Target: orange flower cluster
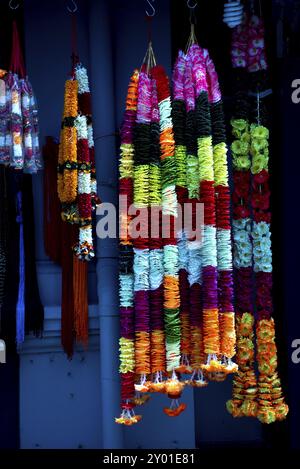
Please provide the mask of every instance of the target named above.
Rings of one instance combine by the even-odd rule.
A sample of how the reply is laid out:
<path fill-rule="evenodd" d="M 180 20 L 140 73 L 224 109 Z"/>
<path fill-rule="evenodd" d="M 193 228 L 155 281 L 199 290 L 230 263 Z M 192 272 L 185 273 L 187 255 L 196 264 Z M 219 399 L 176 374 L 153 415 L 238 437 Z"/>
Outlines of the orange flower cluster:
<path fill-rule="evenodd" d="M 181 355 L 185 356 L 189 356 L 191 352 L 190 330 L 190 322 L 189 313 L 181 312 L 181 317 L 180 315 L 181 323 Z M 183 372 L 185 371 L 180 371 Z"/>
<path fill-rule="evenodd" d="M 191 361 L 190 361 L 192 369 L 195 370 L 200 369 L 205 359 L 203 346 L 203 342 L 202 331 L 200 327 L 195 326 L 191 326 L 190 328 L 191 348 Z"/>
<path fill-rule="evenodd" d="M 235 354 L 236 335 L 235 334 L 235 317 L 234 313 L 220 313 L 220 322 L 219 320 L 220 328 L 220 334 L 222 338 L 221 343 L 221 354 L 226 357 L 233 357 Z"/>
<path fill-rule="evenodd" d="M 210 310 L 203 310 L 203 322 L 204 342 L 205 346 L 204 351 L 207 354 L 220 354 L 220 347 L 219 324 L 219 316 L 218 309 L 212 309 Z M 209 371 L 211 370 L 206 370 Z"/>
<path fill-rule="evenodd" d="M 255 417 L 257 413 L 257 404 L 256 400 L 257 394 L 257 381 L 254 368 L 254 316 L 249 313 L 245 313 L 242 315 L 237 315 L 236 319 L 237 337 L 237 362 L 239 366 L 239 372 L 234 376 L 233 383 L 233 395 L 231 400 L 227 402 L 227 410 L 235 417 L 243 417 L 241 416 Z"/>
<path fill-rule="evenodd" d="M 129 87 L 128 85 L 128 90 L 126 100 L 126 110 L 135 111 L 136 111 L 137 107 L 138 91 L 139 71 L 135 70 L 130 80 Z"/>
<path fill-rule="evenodd" d="M 173 408 L 169 407 L 170 408 L 165 407 L 164 409 L 164 413 L 169 416 L 172 417 L 176 417 L 182 413 L 186 408 L 186 404 L 182 403 L 177 406 L 178 407 Z"/>
<path fill-rule="evenodd" d="M 164 280 L 165 293 L 164 296 L 164 307 L 167 309 L 174 309 L 179 308 L 180 304 L 179 285 L 179 281 L 177 277 L 174 277 L 169 275 L 165 275 Z"/>
<path fill-rule="evenodd" d="M 139 422 L 142 418 L 142 416 L 140 415 L 135 415 L 129 416 L 125 415 L 121 415 L 121 417 L 117 418 L 115 418 L 115 422 L 119 424 L 122 424 L 127 426 L 131 426 L 134 424 Z"/>
<path fill-rule="evenodd" d="M 166 365 L 165 352 L 165 342 L 164 331 L 156 330 L 151 333 L 151 367 L 152 373 L 160 372 L 165 369 Z"/>
<path fill-rule="evenodd" d="M 64 108 L 63 116 L 64 122 L 68 120 L 73 123 L 73 125 L 64 126 L 61 132 L 61 136 L 59 148 L 58 163 L 62 168 L 61 172 L 58 173 L 58 194 L 59 198 L 62 203 L 71 203 L 75 201 L 77 196 L 78 178 L 78 171 L 76 167 L 72 166 L 77 163 L 77 131 L 74 124 L 74 120 L 78 112 L 78 82 L 75 80 L 67 80 L 65 85 Z"/>
<path fill-rule="evenodd" d="M 173 157 L 175 152 L 175 145 L 173 132 L 173 128 L 166 128 L 161 132 L 160 137 L 161 157 L 162 161 L 163 160 L 168 157 Z"/>
<path fill-rule="evenodd" d="M 150 333 L 142 331 L 140 332 L 136 332 L 135 349 L 135 361 L 136 365 L 135 370 L 136 374 L 141 375 L 146 375 L 151 373 L 149 357 L 150 357 Z"/>
<path fill-rule="evenodd" d="M 288 406 L 285 404 L 280 381 L 277 372 L 277 352 L 275 342 L 275 326 L 273 318 L 259 320 L 256 327 L 257 347 L 257 357 L 259 373 L 260 373 L 258 387 L 258 405 L 257 418 L 263 423 L 271 423 L 277 420 L 284 420 L 288 412 Z"/>

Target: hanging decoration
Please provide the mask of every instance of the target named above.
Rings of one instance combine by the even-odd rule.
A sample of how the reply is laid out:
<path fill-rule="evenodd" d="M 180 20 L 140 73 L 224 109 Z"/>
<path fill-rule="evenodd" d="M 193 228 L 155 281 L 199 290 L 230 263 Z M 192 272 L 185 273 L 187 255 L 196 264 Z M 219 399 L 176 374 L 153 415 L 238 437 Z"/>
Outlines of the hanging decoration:
<path fill-rule="evenodd" d="M 10 66 L 8 72 L 1 70 L 0 75 L 0 169 L 1 173 L 0 210 L 1 223 L 0 242 L 0 293 L 1 327 L 2 336 L 8 344 L 16 342 L 18 350 L 22 345 L 25 339 L 25 334 L 31 332 L 38 334 L 42 331 L 44 314 L 39 295 L 36 275 L 35 256 L 32 250 L 34 246 L 34 225 L 31 175 L 36 173 L 42 166 L 39 144 L 38 129 L 38 117 L 36 101 L 31 85 L 26 74 L 25 65 L 16 21 L 12 23 L 12 50 Z"/>
<path fill-rule="evenodd" d="M 275 342 L 275 327 L 273 318 L 272 281 L 272 257 L 270 224 L 271 220 L 269 176 L 269 130 L 266 126 L 268 119 L 267 111 L 261 97 L 266 81 L 267 66 L 264 42 L 264 30 L 262 20 L 253 14 L 233 35 L 232 60 L 237 75 L 243 73 L 243 85 L 237 94 L 235 115 L 231 122 L 234 140 L 232 144 L 234 191 L 233 195 L 234 211 L 233 231 L 234 245 L 234 263 L 236 280 L 237 330 L 237 358 L 239 369 L 233 383 L 233 397 L 227 404 L 228 411 L 234 416 L 248 416 L 257 417 L 263 424 L 285 419 L 289 407 L 285 404 L 277 369 L 277 350 Z M 254 100 L 247 93 L 247 84 L 254 93 Z M 258 375 L 255 371 L 255 352 L 257 364 Z M 248 77 L 244 72 L 246 68 Z"/>
<path fill-rule="evenodd" d="M 207 51 L 197 46 L 193 30 L 186 53 L 180 52 L 174 68 L 173 81 L 174 100 L 172 104 L 168 78 L 163 68 L 156 65 L 151 40 L 141 69 L 133 73 L 128 90 L 125 113 L 121 132 L 120 183 L 119 187 L 121 211 L 120 218 L 120 268 L 119 272 L 121 336 L 120 340 L 121 416 L 115 422 L 131 426 L 142 418 L 134 412 L 135 406 L 143 404 L 150 396 L 146 393 L 163 392 L 172 400 L 163 411 L 169 416 L 178 416 L 187 406 L 179 401 L 185 386 L 203 387 L 211 380 L 223 380 L 228 373 L 237 372 L 237 367 L 232 360 L 235 353 L 235 319 L 233 305 L 233 293 L 230 212 L 225 128 L 221 97 L 216 71 Z M 196 225 L 197 205 L 204 203 L 204 223 L 201 242 L 190 227 Z M 189 202 L 189 227 L 183 224 L 185 204 Z"/>
<path fill-rule="evenodd" d="M 93 234 L 93 220 L 96 209 L 100 202 L 97 193 L 97 187 L 94 144 L 91 103 L 91 98 L 87 71 L 79 61 L 77 50 L 77 27 L 75 14 L 77 6 L 70 10 L 72 29 L 72 70 L 69 78 L 65 84 L 64 107 L 58 155 L 57 190 L 60 203 L 62 223 L 59 227 L 61 232 L 59 256 L 54 255 L 53 260 L 58 260 L 62 266 L 62 345 L 69 358 L 73 356 L 74 339 L 86 347 L 88 340 L 88 261 L 92 260 L 95 256 Z M 56 201 L 52 200 L 53 217 L 58 217 L 55 211 Z M 51 228 L 47 221 L 44 226 L 47 233 Z M 49 248 L 50 256 L 54 249 Z"/>
<path fill-rule="evenodd" d="M 21 50 L 19 35 L 16 22 L 14 20 L 13 25 L 13 41 L 11 61 L 9 72 L 1 72 L 0 82 L 0 164 L 28 174 L 34 174 L 42 168 L 41 156 L 39 147 L 38 126 L 38 117 L 36 100 L 30 83 L 26 74 L 24 62 Z"/>

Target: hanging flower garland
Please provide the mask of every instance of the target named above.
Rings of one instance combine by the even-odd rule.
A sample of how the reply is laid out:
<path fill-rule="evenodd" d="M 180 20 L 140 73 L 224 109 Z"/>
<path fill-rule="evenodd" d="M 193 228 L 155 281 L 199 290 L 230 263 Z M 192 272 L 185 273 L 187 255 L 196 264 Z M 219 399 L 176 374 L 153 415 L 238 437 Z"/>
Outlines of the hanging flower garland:
<path fill-rule="evenodd" d="M 179 415 L 185 408 L 185 404 L 179 404 L 178 400 L 181 395 L 184 384 L 179 381 L 176 371 L 180 364 L 180 351 L 181 339 L 180 316 L 179 268 L 179 258 L 177 242 L 176 223 L 178 215 L 178 210 L 176 188 L 176 172 L 175 145 L 173 129 L 171 101 L 169 81 L 165 71 L 162 67 L 157 66 L 152 69 L 152 74 L 157 83 L 158 101 L 160 121 L 160 152 L 162 171 L 162 226 L 170 227 L 170 232 L 167 237 L 163 236 L 164 248 L 164 312 L 166 347 L 166 370 L 171 374 L 165 385 L 165 391 L 172 400 L 170 407 L 164 409 L 165 413 L 171 416 Z"/>
<path fill-rule="evenodd" d="M 90 95 L 87 72 L 81 64 L 77 64 L 74 70 L 74 76 L 66 82 L 65 87 L 64 110 L 59 151 L 58 182 L 58 193 L 62 206 L 62 216 L 64 221 L 79 224 L 79 241 L 74 247 L 75 254 L 81 260 L 90 260 L 95 256 L 93 244 L 92 225 L 92 213 L 99 202 L 97 195 L 93 133 L 91 118 Z"/>
<path fill-rule="evenodd" d="M 238 349 L 238 360 L 241 370 L 234 382 L 232 400 L 228 402 L 228 410 L 235 416 L 256 416 L 263 424 L 285 419 L 289 407 L 285 404 L 277 369 L 277 354 L 274 321 L 272 317 L 273 308 L 272 293 L 272 258 L 270 224 L 271 219 L 268 165 L 269 159 L 269 130 L 261 124 L 259 111 L 260 99 L 258 95 L 257 123 L 249 125 L 247 118 L 247 105 L 241 106 L 242 118 L 232 120 L 233 133 L 237 140 L 232 143 L 235 188 L 234 193 L 235 213 L 240 219 L 235 220 L 235 256 L 234 263 L 238 270 L 237 295 L 237 307 L 241 312 L 237 323 Z M 258 72 L 267 68 L 265 56 L 262 20 L 254 16 L 249 19 L 244 28 L 239 28 L 233 39 L 233 66 L 247 67 L 249 72 Z M 253 291 L 255 296 L 256 322 L 256 346 L 258 370 L 258 384 L 254 370 L 254 338 Z M 239 55 L 243 56 L 243 60 L 235 61 Z"/>
<path fill-rule="evenodd" d="M 138 91 L 139 72 L 135 70 L 132 76 L 129 84 L 126 102 L 126 109 L 121 130 L 121 155 L 119 168 L 120 176 L 120 185 L 119 192 L 121 196 L 126 198 L 125 205 L 122 209 L 120 215 L 120 255 L 119 259 L 120 307 L 120 316 L 121 336 L 119 344 L 120 348 L 121 397 L 121 404 L 122 412 L 120 417 L 115 419 L 117 423 L 129 425 L 136 422 L 140 419 L 134 413 L 132 402 L 131 402 L 134 397 L 135 365 L 134 319 L 134 286 L 133 263 L 133 246 L 128 231 L 130 219 L 128 214 L 128 210 L 133 201 L 134 150 L 133 139 L 133 131 L 136 118 Z"/>
<path fill-rule="evenodd" d="M 97 193 L 94 143 L 92 122 L 91 99 L 87 70 L 74 58 L 72 74 L 65 84 L 64 107 L 58 156 L 57 185 L 58 196 L 61 204 L 63 253 L 61 257 L 62 269 L 62 345 L 68 356 L 72 356 L 74 339 L 86 346 L 88 342 L 88 266 L 86 261 L 92 260 L 95 256 L 93 239 L 93 213 L 100 202 Z"/>
<path fill-rule="evenodd" d="M 230 212 L 230 196 L 228 178 L 227 153 L 225 123 L 221 93 L 217 74 L 213 62 L 207 52 L 206 63 L 207 77 L 209 88 L 209 97 L 211 112 L 213 143 L 214 175 L 216 206 L 217 248 L 218 280 L 218 299 L 220 315 L 220 352 L 222 356 L 222 362 L 226 364 L 224 372 L 237 372 L 237 367 L 232 361 L 235 351 L 236 338 L 235 329 L 235 323 L 233 301 L 233 282 L 232 259 L 231 233 Z"/>
<path fill-rule="evenodd" d="M 232 303 L 232 274 L 229 215 L 227 158 L 221 100 L 215 71 L 206 51 L 192 45 L 187 54 L 180 53 L 174 69 L 174 101 L 172 109 L 168 79 L 162 67 L 144 65 L 136 78 L 129 86 L 128 96 L 132 96 L 135 88 L 135 100 L 128 100 L 121 137 L 120 194 L 128 194 L 138 212 L 137 219 L 121 211 L 120 226 L 120 297 L 121 311 L 120 368 L 121 376 L 122 412 L 116 423 L 131 425 L 142 418 L 134 414 L 134 407 L 145 402 L 147 392 L 165 392 L 171 400 L 170 406 L 164 408 L 165 415 L 178 416 L 187 406 L 179 401 L 185 385 L 200 387 L 207 385 L 205 378 L 220 380 L 220 376 L 236 370 L 236 366 L 231 360 L 235 351 L 234 317 Z M 191 229 L 196 223 L 196 208 L 200 201 L 205 203 L 204 246 L 200 243 Z M 188 201 L 192 207 L 189 227 L 178 225 L 179 217 L 185 218 L 179 210 Z M 127 232 L 128 226 L 137 228 L 138 233 Z M 224 291 L 218 293 L 218 277 Z M 181 374 L 191 374 L 188 380 L 181 379 Z M 202 310 L 202 292 L 204 288 L 204 310 Z M 161 208 L 161 216 L 152 217 L 153 212 L 159 213 Z M 134 314 L 134 335 L 133 330 L 133 310 Z M 128 203 L 123 206 L 128 211 Z M 219 305 L 221 321 L 219 325 Z M 133 246 L 133 262 L 131 251 Z"/>
<path fill-rule="evenodd" d="M 187 244 L 187 236 L 184 225 L 184 205 L 188 199 L 187 176 L 187 162 L 186 127 L 187 112 L 185 100 L 185 75 L 186 61 L 184 53 L 179 53 L 178 57 L 175 64 L 173 74 L 173 88 L 172 117 L 174 129 L 176 170 L 176 192 L 181 211 L 181 223 L 180 230 L 177 234 L 178 244 L 179 278 L 180 300 L 181 345 L 181 355 L 180 366 L 176 369 L 182 373 L 189 373 L 192 371 L 190 367 L 191 344 L 190 335 L 190 295 L 188 275 L 188 264 L 189 258 Z"/>
<path fill-rule="evenodd" d="M 136 391 L 144 392 L 148 390 L 147 376 L 151 373 L 150 352 L 150 305 L 149 301 L 150 277 L 149 246 L 149 228 L 145 225 L 148 223 L 149 203 L 149 183 L 150 167 L 149 162 L 150 156 L 151 134 L 151 125 L 152 111 L 151 102 L 152 88 L 151 79 L 145 71 L 141 71 L 139 78 L 137 112 L 134 139 L 135 150 L 134 157 L 134 206 L 139 209 L 142 217 L 141 235 L 134 240 L 134 295 L 135 317 L 135 347 L 136 373 L 138 382 L 135 386 Z"/>
<path fill-rule="evenodd" d="M 233 224 L 234 258 L 237 316 L 236 320 L 237 336 L 237 362 L 240 370 L 233 380 L 233 399 L 227 403 L 228 410 L 234 416 L 255 416 L 257 411 L 256 397 L 257 393 L 257 382 L 254 367 L 255 356 L 254 333 L 254 311 L 252 301 L 252 255 L 250 205 L 250 173 L 251 161 L 249 151 L 250 134 L 248 121 L 245 117 L 245 109 L 237 109 L 236 117 L 231 122 L 233 135 L 235 139 L 231 145 L 233 166 L 234 191 L 232 196 L 233 204 Z"/>
<path fill-rule="evenodd" d="M 187 241 L 188 265 L 187 264 L 189 287 L 190 309 L 190 339 L 191 343 L 190 348 L 191 379 L 186 383 L 196 387 L 202 387 L 207 385 L 202 372 L 201 368 L 204 363 L 203 332 L 202 303 L 202 267 L 201 240 L 196 240 L 193 231 L 196 228 L 196 206 L 200 202 L 199 189 L 199 162 L 197 152 L 196 111 L 196 87 L 194 77 L 192 54 L 192 47 L 185 56 L 184 94 L 187 113 L 186 118 L 186 136 L 187 152 L 186 167 L 188 194 L 187 202 L 190 204 L 191 216 L 189 219 L 190 227 L 186 227 L 193 232 L 190 233 L 186 230 Z"/>
<path fill-rule="evenodd" d="M 151 82 L 152 86 L 152 92 L 151 101 L 152 105 L 151 128 L 151 142 L 149 178 L 149 198 L 151 225 L 149 252 L 150 306 L 151 356 L 151 367 L 152 381 L 149 388 L 150 392 L 163 392 L 165 387 L 163 378 L 166 368 L 166 357 L 163 309 L 164 299 L 164 290 L 163 286 L 164 276 L 164 259 L 163 242 L 161 234 L 162 228 L 161 210 L 162 208 L 162 176 L 160 154 L 160 134 L 157 86 L 155 79 L 152 78 Z"/>
<path fill-rule="evenodd" d="M 269 132 L 266 127 L 257 123 L 250 126 L 252 163 L 251 167 L 252 177 L 252 198 L 253 222 L 251 235 L 253 246 L 253 263 L 255 275 L 256 306 L 257 316 L 256 330 L 257 344 L 257 359 L 259 375 L 258 386 L 258 408 L 257 417 L 263 424 L 285 419 L 289 407 L 285 404 L 280 381 L 277 371 L 277 350 L 275 340 L 275 325 L 272 316 L 273 311 L 272 288 L 272 259 L 270 223 L 271 219 L 270 204 L 270 193 L 268 181 L 269 143 L 268 144 Z"/>
<path fill-rule="evenodd" d="M 202 368 L 209 373 L 222 371 L 223 366 L 219 360 L 220 350 L 220 339 L 217 282 L 217 253 L 216 230 L 215 195 L 214 188 L 214 166 L 212 142 L 212 135 L 211 120 L 208 96 L 208 84 L 206 80 L 205 58 L 202 51 L 199 46 L 195 44 L 190 49 L 191 58 L 193 65 L 193 73 L 195 78 L 196 98 L 197 151 L 199 166 L 200 194 L 200 199 L 204 206 L 204 224 L 202 245 L 201 249 L 202 275 L 203 338 L 204 346 L 204 351 L 207 357 L 206 363 L 202 365 Z"/>

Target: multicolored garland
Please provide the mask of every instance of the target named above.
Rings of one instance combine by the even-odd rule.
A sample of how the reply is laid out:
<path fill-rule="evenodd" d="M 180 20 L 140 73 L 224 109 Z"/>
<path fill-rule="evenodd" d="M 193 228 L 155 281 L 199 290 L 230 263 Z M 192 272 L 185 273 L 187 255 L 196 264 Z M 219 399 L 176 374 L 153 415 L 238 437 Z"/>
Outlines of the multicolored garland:
<path fill-rule="evenodd" d="M 272 316 L 273 311 L 272 288 L 272 260 L 270 224 L 271 220 L 269 178 L 268 168 L 269 164 L 269 129 L 260 123 L 260 90 L 256 82 L 258 96 L 256 100 L 257 121 L 249 126 L 249 105 L 245 96 L 239 98 L 237 107 L 238 113 L 231 123 L 235 140 L 232 144 L 235 189 L 233 194 L 234 210 L 234 263 L 236 271 L 236 295 L 238 316 L 237 323 L 237 358 L 240 370 L 233 383 L 233 398 L 227 405 L 229 411 L 234 416 L 256 416 L 263 424 L 285 419 L 289 407 L 285 404 L 277 369 L 277 350 L 275 342 L 275 328 Z M 249 72 L 260 72 L 267 69 L 265 56 L 263 23 L 258 17 L 252 16 L 245 24 L 237 29 L 233 37 L 233 67 L 247 68 Z M 255 344 L 258 369 L 258 383 L 254 368 L 255 354 Z M 256 334 L 256 345 L 254 341 L 254 325 Z M 254 74 L 250 79 L 255 83 Z"/>
<path fill-rule="evenodd" d="M 140 418 L 134 414 L 132 401 L 135 393 L 134 385 L 135 379 L 134 304 L 134 285 L 133 262 L 133 245 L 132 240 L 129 235 L 129 224 L 130 222 L 129 209 L 133 202 L 134 155 L 133 132 L 136 119 L 138 94 L 139 73 L 136 69 L 131 78 L 129 85 L 126 102 L 126 109 L 123 124 L 121 130 L 121 155 L 119 169 L 120 176 L 119 185 L 119 192 L 120 196 L 125 198 L 120 210 L 120 242 L 119 263 L 120 305 L 120 318 L 121 336 L 119 344 L 120 348 L 121 397 L 121 404 L 122 410 L 121 417 L 115 421 L 119 423 L 125 423 L 129 425 L 137 422 Z"/>
<path fill-rule="evenodd" d="M 66 244 L 67 251 L 61 254 L 63 291 L 62 304 L 62 342 L 65 352 L 71 357 L 73 353 L 73 333 L 75 332 L 76 340 L 86 345 L 88 341 L 88 294 L 87 290 L 88 274 L 87 262 L 94 258 L 93 231 L 92 224 L 94 211 L 99 203 L 97 188 L 91 104 L 91 99 L 87 71 L 78 61 L 74 63 L 71 79 L 67 80 L 65 85 L 64 108 L 58 158 L 57 190 L 61 206 L 62 224 L 62 242 Z M 67 288 L 69 297 L 65 293 Z M 74 255 L 70 254 L 72 248 Z"/>
<path fill-rule="evenodd" d="M 58 182 L 58 193 L 62 206 L 62 217 L 66 222 L 79 224 L 79 239 L 78 244 L 74 246 L 74 251 L 79 259 L 89 261 L 95 256 L 93 244 L 92 227 L 92 215 L 99 201 L 96 194 L 97 189 L 96 184 L 93 131 L 91 117 L 90 94 L 87 71 L 81 64 L 77 64 L 72 78 L 66 81 L 63 119 L 59 151 Z"/>

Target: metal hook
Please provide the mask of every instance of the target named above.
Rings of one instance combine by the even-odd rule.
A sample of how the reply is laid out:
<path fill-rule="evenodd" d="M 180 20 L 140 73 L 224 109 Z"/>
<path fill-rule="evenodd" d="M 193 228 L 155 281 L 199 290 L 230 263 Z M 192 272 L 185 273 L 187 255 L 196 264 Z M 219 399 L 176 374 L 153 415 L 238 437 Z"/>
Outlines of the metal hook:
<path fill-rule="evenodd" d="M 13 10 L 14 10 L 18 9 L 20 5 L 19 6 L 19 2 L 16 6 L 13 6 L 13 0 L 10 0 L 9 3 L 9 7 Z"/>
<path fill-rule="evenodd" d="M 71 0 L 71 1 L 73 5 L 73 9 L 72 9 L 68 6 L 67 5 L 67 10 L 71 13 L 75 13 L 78 9 L 78 7 L 75 1 L 73 0 Z"/>
<path fill-rule="evenodd" d="M 198 2 L 196 0 L 195 3 L 193 6 L 190 4 L 191 0 L 187 0 L 187 7 L 190 9 L 194 9 L 198 6 Z"/>
<path fill-rule="evenodd" d="M 149 13 L 146 9 L 146 13 L 148 17 L 154 17 L 156 12 L 156 10 L 153 4 L 151 3 L 155 1 L 156 0 L 149 1 L 151 0 L 147 0 L 147 2 L 151 8 L 152 9 L 152 13 Z"/>

